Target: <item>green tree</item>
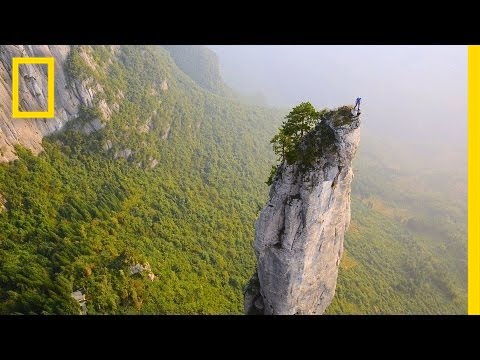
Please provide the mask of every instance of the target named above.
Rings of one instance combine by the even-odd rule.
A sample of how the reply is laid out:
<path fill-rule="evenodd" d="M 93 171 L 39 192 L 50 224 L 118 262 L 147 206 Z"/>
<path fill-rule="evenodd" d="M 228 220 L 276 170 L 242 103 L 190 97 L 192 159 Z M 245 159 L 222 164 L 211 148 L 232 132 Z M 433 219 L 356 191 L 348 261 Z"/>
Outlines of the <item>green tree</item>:
<path fill-rule="evenodd" d="M 275 154 L 279 155 L 279 161 L 287 160 L 290 163 L 296 161 L 298 157 L 296 151 L 298 145 L 301 141 L 304 135 L 310 131 L 313 128 L 320 118 L 321 112 L 316 111 L 316 110 L 310 102 L 302 102 L 301 104 L 293 108 L 291 112 L 286 117 L 279 131 L 270 141 L 273 147 Z"/>
<path fill-rule="evenodd" d="M 284 127 L 283 127 L 281 128 L 280 128 L 278 133 L 274 136 L 270 142 L 276 155 L 279 155 L 279 160 L 282 161 L 285 159 L 287 153 L 288 153 L 292 150 L 293 146 L 293 144 L 292 137 L 287 135 L 284 129 Z"/>
<path fill-rule="evenodd" d="M 286 116 L 286 121 L 283 125 L 283 130 L 286 135 L 292 137 L 294 143 L 298 144 L 298 143 L 309 130 L 315 125 L 319 118 L 320 114 L 313 106 L 310 102 L 302 102 L 301 104 L 293 108 L 291 112 Z"/>

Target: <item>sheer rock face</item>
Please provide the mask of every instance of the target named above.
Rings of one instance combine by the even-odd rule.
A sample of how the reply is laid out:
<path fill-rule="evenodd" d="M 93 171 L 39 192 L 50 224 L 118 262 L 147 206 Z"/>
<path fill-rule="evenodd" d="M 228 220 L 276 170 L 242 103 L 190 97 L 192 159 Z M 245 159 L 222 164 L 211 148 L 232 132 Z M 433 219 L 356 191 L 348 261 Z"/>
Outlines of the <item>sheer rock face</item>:
<path fill-rule="evenodd" d="M 250 314 L 322 314 L 331 302 L 335 292 L 339 264 L 342 256 L 344 236 L 350 221 L 350 196 L 353 173 L 351 165 L 360 139 L 360 119 L 350 114 L 350 108 L 343 108 L 328 114 L 303 141 L 302 147 L 312 155 L 310 165 L 282 164 L 278 170 L 270 191 L 270 199 L 261 212 L 255 224 L 255 237 L 254 246 L 258 262 L 257 270 L 245 290 L 245 313 Z"/>
<path fill-rule="evenodd" d="M 15 159 L 14 145 L 20 144 L 36 153 L 42 152 L 41 142 L 43 137 L 61 129 L 68 121 L 77 117 L 80 105 L 92 107 L 95 95 L 100 91 L 94 85 L 91 79 L 81 80 L 73 79 L 68 83 L 65 67 L 65 62 L 70 51 L 70 46 L 66 45 L 0 45 L 0 162 L 6 162 Z M 12 119 L 12 57 L 53 57 L 55 61 L 55 119 Z M 47 70 L 46 65 L 27 64 L 19 66 L 19 98 L 21 111 L 46 111 L 47 101 Z"/>

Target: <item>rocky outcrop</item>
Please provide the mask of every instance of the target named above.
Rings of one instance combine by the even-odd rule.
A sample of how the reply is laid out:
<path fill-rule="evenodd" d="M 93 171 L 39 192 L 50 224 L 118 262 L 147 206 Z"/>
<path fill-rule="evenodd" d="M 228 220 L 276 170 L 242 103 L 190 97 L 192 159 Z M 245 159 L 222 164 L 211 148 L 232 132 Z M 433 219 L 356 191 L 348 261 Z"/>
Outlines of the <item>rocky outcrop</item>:
<path fill-rule="evenodd" d="M 170 132 L 171 128 L 171 127 L 169 124 L 166 129 L 164 131 L 163 135 L 161 137 L 162 140 L 167 140 L 169 137 Z"/>
<path fill-rule="evenodd" d="M 115 152 L 114 157 L 116 159 L 121 158 L 128 159 L 133 153 L 133 151 L 134 150 L 126 148 L 128 149 L 125 149 Z"/>
<path fill-rule="evenodd" d="M 82 293 L 81 290 L 77 290 L 77 291 L 71 293 L 71 297 L 76 301 L 77 301 L 80 308 L 80 310 L 79 314 L 82 315 L 87 315 L 86 297 L 85 294 Z"/>
<path fill-rule="evenodd" d="M 103 90 L 90 79 L 69 79 L 64 66 L 70 51 L 70 46 L 64 45 L 0 45 L 0 162 L 6 162 L 15 159 L 14 145 L 20 144 L 36 153 L 42 151 L 41 141 L 43 137 L 61 129 L 69 121 L 78 117 L 80 104 L 92 108 L 96 94 Z M 12 119 L 12 57 L 55 57 L 55 119 Z M 19 66 L 19 90 L 20 106 L 22 111 L 46 111 L 47 84 L 47 73 L 46 66 L 33 64 Z M 96 122 L 85 128 L 86 132 L 96 131 L 101 127 L 101 123 Z M 100 108 L 108 117 L 111 113 L 106 104 L 100 104 Z M 88 58 L 87 54 L 82 53 L 82 58 Z"/>
<path fill-rule="evenodd" d="M 153 281 L 157 278 L 156 277 L 152 272 L 150 264 L 147 262 L 142 265 L 143 264 L 138 263 L 134 265 L 130 266 L 130 275 L 143 274 L 141 273 L 146 272 L 147 275 L 150 280 Z"/>
<path fill-rule="evenodd" d="M 74 129 L 78 130 L 87 135 L 100 130 L 104 128 L 106 124 L 102 122 L 99 118 L 95 118 L 89 122 L 83 123 L 73 127 Z"/>
<path fill-rule="evenodd" d="M 158 166 L 159 162 L 157 159 L 150 157 L 149 160 L 149 168 L 152 169 L 153 169 Z"/>
<path fill-rule="evenodd" d="M 160 89 L 165 92 L 166 91 L 168 90 L 168 84 L 166 80 L 165 81 L 164 79 L 160 85 Z"/>
<path fill-rule="evenodd" d="M 255 224 L 255 237 L 254 246 L 257 259 L 257 270 L 245 290 L 245 310 L 247 314 L 322 314 L 333 299 L 337 280 L 338 268 L 343 251 L 344 235 L 350 221 L 350 194 L 353 175 L 351 164 L 357 149 L 360 137 L 360 119 L 351 115 L 351 107 L 344 107 L 326 114 L 322 120 L 304 139 L 301 145 L 302 151 L 308 153 L 311 161 L 307 164 L 280 164 L 270 190 L 270 199 L 261 212 Z"/>
<path fill-rule="evenodd" d="M 0 194 L 0 213 L 4 212 L 5 210 L 6 212 L 6 201 L 4 197 L 3 197 L 1 193 Z"/>

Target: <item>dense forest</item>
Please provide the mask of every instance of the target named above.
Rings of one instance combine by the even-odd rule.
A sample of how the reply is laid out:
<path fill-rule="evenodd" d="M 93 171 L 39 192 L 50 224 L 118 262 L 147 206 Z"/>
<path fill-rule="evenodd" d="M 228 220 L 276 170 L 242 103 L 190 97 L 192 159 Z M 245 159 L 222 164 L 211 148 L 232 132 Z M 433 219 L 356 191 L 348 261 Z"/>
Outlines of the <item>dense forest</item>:
<path fill-rule="evenodd" d="M 345 253 L 341 263 L 336 295 L 326 313 L 395 314 L 463 314 L 467 312 L 467 216 L 466 163 L 463 164 L 464 172 L 457 170 L 462 166 L 455 162 L 442 164 L 442 168 L 428 163 L 428 155 L 422 156 L 416 151 L 414 157 L 407 149 L 400 153 L 393 153 L 390 144 L 364 134 L 354 165 L 355 177 L 352 186 L 352 221 L 345 240 Z M 443 152 L 439 149 L 437 153 L 442 159 Z"/>
<path fill-rule="evenodd" d="M 122 46 L 117 53 L 104 46 L 75 46 L 69 55 L 68 70 L 71 77 L 93 79 L 105 89 L 94 108 L 83 108 L 79 117 L 60 132 L 43 140 L 44 152 L 37 156 L 18 146 L 18 160 L 0 167 L 0 314 L 79 314 L 80 306 L 70 295 L 77 290 L 86 295 L 87 314 L 239 314 L 243 312 L 243 288 L 256 267 L 252 245 L 255 219 L 269 192 L 265 182 L 275 157 L 269 142 L 288 111 L 239 102 L 219 79 L 217 59 L 202 48 L 179 49 L 154 46 Z M 444 170 L 453 176 L 447 192 L 437 180 L 440 174 L 392 168 L 384 157 L 388 147 L 377 147 L 376 139 L 362 139 L 353 188 L 352 223 L 346 239 L 346 253 L 342 261 L 336 298 L 327 313 L 466 313 L 466 201 L 465 178 L 452 170 Z M 102 130 L 86 134 L 79 132 L 77 124 L 102 116 L 99 106 L 101 100 L 120 104 Z M 81 53 L 88 54 L 97 66 L 89 67 Z"/>

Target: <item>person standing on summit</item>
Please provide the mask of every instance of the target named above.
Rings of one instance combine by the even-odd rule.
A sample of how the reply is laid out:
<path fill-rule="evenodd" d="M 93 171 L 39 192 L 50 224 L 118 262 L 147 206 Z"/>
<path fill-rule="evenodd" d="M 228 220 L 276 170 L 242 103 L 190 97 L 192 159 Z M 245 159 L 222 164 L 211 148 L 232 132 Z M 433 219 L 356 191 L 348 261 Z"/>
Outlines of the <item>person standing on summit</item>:
<path fill-rule="evenodd" d="M 359 97 L 357 97 L 355 102 L 355 106 L 354 106 L 353 110 L 354 112 L 356 108 L 357 110 L 357 116 L 360 115 L 360 106 L 361 98 Z"/>

